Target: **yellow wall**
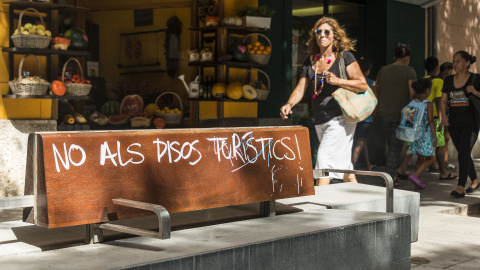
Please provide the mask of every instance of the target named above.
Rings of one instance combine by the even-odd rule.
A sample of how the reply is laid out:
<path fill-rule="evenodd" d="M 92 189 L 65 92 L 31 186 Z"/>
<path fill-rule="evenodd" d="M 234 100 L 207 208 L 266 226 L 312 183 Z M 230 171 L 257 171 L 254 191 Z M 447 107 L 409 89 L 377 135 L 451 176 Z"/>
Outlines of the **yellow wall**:
<path fill-rule="evenodd" d="M 24 99 L 10 99 L 0 98 L 0 119 L 50 119 L 51 117 L 52 100 Z M 0 47 L 9 47 L 8 18 L 8 5 L 0 5 Z M 0 58 L 0 91 L 2 95 L 10 93 L 8 83 L 9 78 L 8 65 L 8 53 L 1 53 Z M 22 70 L 28 70 L 34 75 L 38 75 L 38 65 L 34 58 L 30 57 L 25 60 Z M 46 57 L 39 57 L 42 69 L 42 77 L 46 79 Z M 19 63 L 23 55 L 15 55 L 15 64 L 14 77 L 18 76 L 18 71 Z"/>

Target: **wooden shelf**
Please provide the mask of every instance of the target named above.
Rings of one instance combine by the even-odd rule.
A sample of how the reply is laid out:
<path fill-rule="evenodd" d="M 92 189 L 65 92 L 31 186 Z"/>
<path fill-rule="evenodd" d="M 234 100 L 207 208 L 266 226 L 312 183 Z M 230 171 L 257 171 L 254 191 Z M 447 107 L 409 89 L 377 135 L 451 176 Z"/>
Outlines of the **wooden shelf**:
<path fill-rule="evenodd" d="M 87 12 L 91 10 L 89 8 L 79 7 L 68 5 L 63 5 L 40 2 L 20 1 L 4 1 L 3 4 L 9 5 L 12 7 L 16 7 L 26 9 L 24 8 L 32 7 L 38 10 L 58 10 L 62 12 Z"/>
<path fill-rule="evenodd" d="M 25 48 L 10 47 L 6 48 L 2 48 L 2 51 L 17 54 L 25 54 L 46 55 L 50 55 L 54 54 L 67 56 L 74 57 L 88 56 L 89 54 L 90 53 L 84 51 L 62 50 L 45 49 L 29 48 Z"/>
<path fill-rule="evenodd" d="M 219 29 L 226 29 L 231 32 L 234 33 L 265 33 L 269 31 L 267 29 L 259 28 L 246 27 L 236 26 L 219 26 L 217 27 L 199 27 L 189 28 L 187 29 L 192 31 L 207 32 L 215 32 Z"/>
<path fill-rule="evenodd" d="M 89 99 L 89 96 L 63 96 L 43 95 L 23 95 L 5 94 L 7 95 L 2 95 L 3 98 L 16 99 L 52 99 L 71 100 L 85 100 Z"/>
<path fill-rule="evenodd" d="M 194 62 L 188 63 L 189 66 L 210 67 L 214 67 L 218 65 L 225 65 L 234 68 L 263 68 L 269 66 L 251 62 L 245 62 L 229 61 L 225 61 L 223 62 Z"/>
<path fill-rule="evenodd" d="M 223 98 L 225 99 L 218 99 L 210 98 L 212 99 L 206 98 L 200 98 L 196 99 L 192 98 L 187 99 L 190 101 L 198 101 L 196 102 L 202 101 L 219 102 L 256 102 L 265 102 L 265 100 L 250 100 L 242 98 L 237 100 L 233 99 Z"/>

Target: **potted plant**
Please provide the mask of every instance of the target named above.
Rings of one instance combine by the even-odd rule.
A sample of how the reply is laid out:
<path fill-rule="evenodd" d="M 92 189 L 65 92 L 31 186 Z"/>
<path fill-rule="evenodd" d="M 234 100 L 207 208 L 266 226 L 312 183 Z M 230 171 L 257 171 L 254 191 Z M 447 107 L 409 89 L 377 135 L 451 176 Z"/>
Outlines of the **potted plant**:
<path fill-rule="evenodd" d="M 270 27 L 271 17 L 274 15 L 275 11 L 273 8 L 266 6 L 253 7 L 249 6 L 245 6 L 245 7 L 239 10 L 238 13 L 239 16 L 242 17 L 242 26 L 247 27 L 267 28 L 268 30 Z"/>

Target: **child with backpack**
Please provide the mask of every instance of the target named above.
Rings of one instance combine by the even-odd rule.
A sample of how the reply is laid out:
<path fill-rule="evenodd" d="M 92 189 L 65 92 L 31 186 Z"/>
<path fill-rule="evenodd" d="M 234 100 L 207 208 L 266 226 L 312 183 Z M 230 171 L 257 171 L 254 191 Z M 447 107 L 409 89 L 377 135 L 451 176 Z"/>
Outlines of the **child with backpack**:
<path fill-rule="evenodd" d="M 413 82 L 412 87 L 415 93 L 411 102 L 403 108 L 402 112 L 400 125 L 397 129 L 397 138 L 409 142 L 409 146 L 408 153 L 412 155 L 417 154 L 419 158 L 418 159 L 415 172 L 408 177 L 411 182 L 419 189 L 423 189 L 427 186 L 421 182 L 420 177 L 423 172 L 433 163 L 435 154 L 434 150 L 437 142 L 433 112 L 433 105 L 431 101 L 427 99 L 431 92 L 432 82 L 427 77 Z M 421 157 L 425 157 L 423 160 Z"/>

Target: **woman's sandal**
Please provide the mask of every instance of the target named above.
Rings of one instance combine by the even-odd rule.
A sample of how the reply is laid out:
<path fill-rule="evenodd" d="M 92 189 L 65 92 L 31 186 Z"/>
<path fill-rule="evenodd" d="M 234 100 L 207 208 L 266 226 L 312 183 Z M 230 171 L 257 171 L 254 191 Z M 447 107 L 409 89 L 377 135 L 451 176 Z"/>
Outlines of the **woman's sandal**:
<path fill-rule="evenodd" d="M 453 180 L 457 178 L 458 176 L 455 175 L 451 173 L 450 173 L 445 177 L 439 177 L 439 180 Z"/>
<path fill-rule="evenodd" d="M 408 180 L 408 177 L 410 177 L 406 174 L 402 174 L 397 172 L 396 175 L 397 173 L 397 178 L 401 180 Z"/>

